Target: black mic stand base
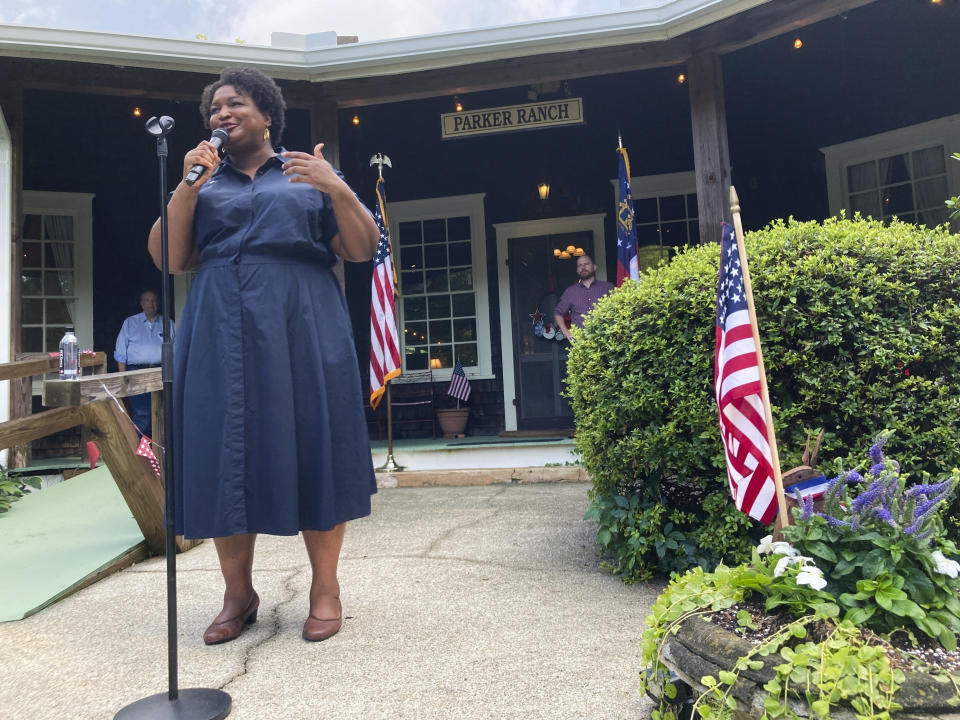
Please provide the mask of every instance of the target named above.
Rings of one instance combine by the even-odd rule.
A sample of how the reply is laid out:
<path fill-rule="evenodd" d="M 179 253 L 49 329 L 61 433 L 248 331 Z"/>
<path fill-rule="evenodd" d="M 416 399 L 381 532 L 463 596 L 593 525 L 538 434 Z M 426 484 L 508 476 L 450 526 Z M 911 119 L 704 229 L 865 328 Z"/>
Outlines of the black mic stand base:
<path fill-rule="evenodd" d="M 168 693 L 161 693 L 141 699 L 123 708 L 115 715 L 114 720 L 221 720 L 229 715 L 231 708 L 231 696 L 224 691 L 204 688 L 181 689 L 176 700 L 171 700 Z"/>

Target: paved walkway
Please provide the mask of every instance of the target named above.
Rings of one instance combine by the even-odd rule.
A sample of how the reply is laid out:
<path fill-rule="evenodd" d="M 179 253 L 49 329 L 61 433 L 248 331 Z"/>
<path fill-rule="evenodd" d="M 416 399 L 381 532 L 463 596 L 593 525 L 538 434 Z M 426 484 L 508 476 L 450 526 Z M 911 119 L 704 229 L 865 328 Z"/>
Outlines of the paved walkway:
<path fill-rule="evenodd" d="M 637 691 L 639 632 L 659 587 L 627 586 L 598 567 L 591 524 L 585 521 L 587 484 L 538 484 L 381 490 L 375 499 L 373 516 L 349 525 L 341 563 L 342 596 L 347 620 L 339 635 L 321 644 L 305 643 L 298 635 L 307 610 L 309 566 L 298 538 L 262 537 L 259 542 L 254 577 L 262 600 L 259 622 L 234 642 L 206 648 L 200 638 L 207 623 L 219 610 L 221 583 L 213 543 L 207 542 L 178 558 L 180 687 L 222 687 L 234 697 L 231 718 L 266 720 L 280 719 L 523 720 L 638 720 L 648 717 L 650 704 Z M 110 577 L 25 620 L 0 625 L 0 715 L 4 720 L 107 719 L 127 703 L 167 689 L 165 561 L 158 557 Z"/>

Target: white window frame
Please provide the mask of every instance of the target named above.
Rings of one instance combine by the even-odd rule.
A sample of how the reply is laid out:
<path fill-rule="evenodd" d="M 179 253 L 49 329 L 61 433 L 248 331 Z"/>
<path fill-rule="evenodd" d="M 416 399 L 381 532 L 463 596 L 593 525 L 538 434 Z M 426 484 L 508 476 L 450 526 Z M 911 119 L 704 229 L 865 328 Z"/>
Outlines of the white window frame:
<path fill-rule="evenodd" d="M 74 238 L 74 279 L 77 302 L 74 323 L 81 349 L 93 349 L 93 309 L 92 232 L 92 203 L 95 196 L 89 193 L 42 192 L 23 190 L 21 219 L 31 214 L 69 216 L 73 218 Z M 40 394 L 41 379 L 35 377 L 33 394 Z M 16 302 L 22 302 L 22 297 L 17 297 Z M 109 352 L 113 348 L 108 348 L 104 351 Z"/>
<path fill-rule="evenodd" d="M 960 114 L 945 117 L 821 148 L 825 158 L 830 215 L 838 216 L 842 210 L 850 214 L 847 168 L 869 161 L 939 145 L 944 146 L 947 180 L 947 198 L 957 195 L 960 190 L 960 163 L 950 157 L 953 153 L 960 152 Z"/>
<path fill-rule="evenodd" d="M 478 366 L 464 366 L 464 373 L 471 379 L 494 379 L 492 363 L 489 309 L 489 291 L 487 286 L 486 231 L 484 208 L 485 193 L 471 194 L 386 203 L 386 210 L 398 280 L 401 275 L 399 271 L 399 224 L 407 222 L 467 216 L 470 222 L 472 265 L 476 310 Z M 412 383 L 429 381 L 431 370 L 404 371 L 392 383 Z M 435 382 L 448 381 L 452 374 L 452 367 L 432 370 L 432 377 Z M 403 329 L 402 285 L 396 311 L 399 327 Z M 401 357 L 405 365 L 405 350 L 401 336 Z"/>
<path fill-rule="evenodd" d="M 656 198 L 667 196 L 697 194 L 695 171 L 685 171 L 681 172 L 630 177 L 631 196 L 634 200 Z M 619 201 L 619 178 L 610 179 L 613 190 L 615 208 Z M 687 217 L 684 221 L 690 223 L 694 218 Z M 688 243 L 697 244 L 692 238 L 688 238 Z M 652 223 L 643 223 L 647 225 Z"/>

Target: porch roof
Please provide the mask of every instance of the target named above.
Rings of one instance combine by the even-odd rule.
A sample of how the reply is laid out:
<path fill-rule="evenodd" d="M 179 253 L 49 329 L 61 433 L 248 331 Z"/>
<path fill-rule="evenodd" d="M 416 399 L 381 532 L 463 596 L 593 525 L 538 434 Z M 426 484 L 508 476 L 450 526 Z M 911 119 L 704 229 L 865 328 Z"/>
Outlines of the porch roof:
<path fill-rule="evenodd" d="M 613 11 L 470 30 L 322 47 L 310 47 L 311 35 L 296 43 L 296 36 L 286 35 L 286 47 L 264 46 L 197 40 L 183 40 L 99 32 L 0 24 L 0 56 L 45 59 L 211 73 L 216 73 L 225 65 L 241 63 L 258 67 L 279 78 L 322 82 L 407 73 L 537 55 L 666 41 L 770 2 L 762 0 L 626 0 L 635 7 Z"/>

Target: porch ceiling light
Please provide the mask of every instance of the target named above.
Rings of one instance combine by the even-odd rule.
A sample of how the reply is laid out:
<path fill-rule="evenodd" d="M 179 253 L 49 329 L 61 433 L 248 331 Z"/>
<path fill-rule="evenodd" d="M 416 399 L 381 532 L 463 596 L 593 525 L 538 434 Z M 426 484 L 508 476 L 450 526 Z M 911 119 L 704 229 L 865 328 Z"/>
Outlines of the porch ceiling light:
<path fill-rule="evenodd" d="M 550 190 L 550 186 L 547 182 L 542 182 L 537 185 L 539 200 L 545 201 L 549 198 Z"/>

